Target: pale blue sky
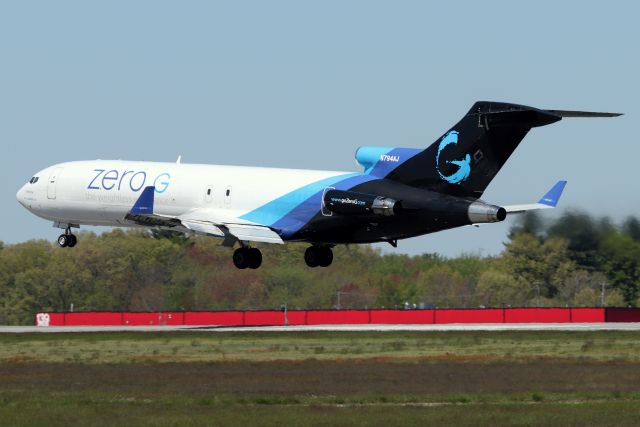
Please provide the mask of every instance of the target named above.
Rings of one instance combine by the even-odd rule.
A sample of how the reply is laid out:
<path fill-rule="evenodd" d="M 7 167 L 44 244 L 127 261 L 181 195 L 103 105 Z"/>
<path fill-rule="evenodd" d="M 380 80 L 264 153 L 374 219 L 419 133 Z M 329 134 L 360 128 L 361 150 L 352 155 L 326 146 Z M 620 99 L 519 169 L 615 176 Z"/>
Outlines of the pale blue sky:
<path fill-rule="evenodd" d="M 619 219 L 640 210 L 636 176 L 640 147 L 637 136 L 640 68 L 640 3 L 632 1 L 444 2 L 269 1 L 187 2 L 135 1 L 81 2 L 0 2 L 0 143 L 3 155 L 0 194 L 2 227 L 0 241 L 17 242 L 32 238 L 54 239 L 58 233 L 50 224 L 30 214 L 15 202 L 15 191 L 37 170 L 60 161 L 102 158 L 172 161 L 181 153 L 185 162 L 215 163 L 342 170 L 358 170 L 352 156 L 359 145 L 426 147 L 461 117 L 477 99 L 515 102 L 545 108 L 625 112 L 617 119 L 570 119 L 532 131 L 485 193 L 486 201 L 505 204 L 534 201 L 559 178 L 569 180 L 560 208 L 575 207 Z M 401 242 L 397 251 L 415 253 L 438 251 L 448 256 L 470 251 L 488 254 L 499 252 L 509 227 L 509 222 L 427 236 Z"/>

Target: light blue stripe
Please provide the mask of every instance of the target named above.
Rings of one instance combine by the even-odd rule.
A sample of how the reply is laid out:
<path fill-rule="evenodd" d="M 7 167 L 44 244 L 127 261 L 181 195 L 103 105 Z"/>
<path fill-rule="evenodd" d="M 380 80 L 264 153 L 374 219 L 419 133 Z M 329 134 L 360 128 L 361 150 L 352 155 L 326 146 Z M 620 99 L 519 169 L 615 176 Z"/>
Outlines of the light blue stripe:
<path fill-rule="evenodd" d="M 331 186 L 338 182 L 362 174 L 356 173 L 344 174 L 337 175 L 303 186 L 272 201 L 248 213 L 241 216 L 240 218 L 260 224 L 271 226 L 280 220 L 319 191 Z"/>

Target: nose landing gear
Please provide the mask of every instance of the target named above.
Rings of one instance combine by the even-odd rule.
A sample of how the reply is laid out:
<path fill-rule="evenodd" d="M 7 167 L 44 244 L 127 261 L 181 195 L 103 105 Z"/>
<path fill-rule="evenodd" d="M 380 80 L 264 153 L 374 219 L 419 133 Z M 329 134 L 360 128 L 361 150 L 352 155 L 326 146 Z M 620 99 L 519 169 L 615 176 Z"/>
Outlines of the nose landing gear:
<path fill-rule="evenodd" d="M 60 247 L 74 247 L 77 243 L 77 237 L 73 234 L 71 233 L 70 228 L 67 228 L 64 234 L 62 234 L 58 237 L 57 241 Z"/>
<path fill-rule="evenodd" d="M 333 258 L 333 253 L 331 247 L 327 246 L 310 246 L 305 252 L 304 258 L 306 265 L 313 268 L 318 266 L 323 267 L 327 267 L 332 264 Z"/>

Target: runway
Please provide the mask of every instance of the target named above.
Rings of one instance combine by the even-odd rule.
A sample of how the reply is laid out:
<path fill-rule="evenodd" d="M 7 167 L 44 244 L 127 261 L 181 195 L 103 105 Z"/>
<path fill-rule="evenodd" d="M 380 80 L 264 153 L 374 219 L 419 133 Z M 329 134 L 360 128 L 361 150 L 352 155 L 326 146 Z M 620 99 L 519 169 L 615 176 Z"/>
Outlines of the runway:
<path fill-rule="evenodd" d="M 254 332 L 354 332 L 394 332 L 421 331 L 426 332 L 449 331 L 640 331 L 640 323 L 536 323 L 502 324 L 448 324 L 426 325 L 315 325 L 270 326 L 218 327 L 210 325 L 196 326 L 50 326 L 46 327 L 32 326 L 0 326 L 0 333 L 78 333 L 101 332 L 170 332 L 179 331 L 221 333 Z"/>

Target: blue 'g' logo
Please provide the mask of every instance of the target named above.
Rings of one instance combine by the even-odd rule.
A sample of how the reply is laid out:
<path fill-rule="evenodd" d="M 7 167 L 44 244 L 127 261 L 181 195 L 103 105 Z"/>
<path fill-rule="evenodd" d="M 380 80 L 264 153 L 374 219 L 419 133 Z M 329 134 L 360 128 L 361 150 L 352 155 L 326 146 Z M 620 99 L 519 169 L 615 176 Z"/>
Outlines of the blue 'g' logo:
<path fill-rule="evenodd" d="M 469 178 L 471 170 L 470 161 L 470 156 L 468 153 L 463 160 L 446 160 L 445 163 L 457 165 L 458 166 L 458 170 L 452 174 L 448 175 L 441 174 L 439 158 L 441 153 L 445 147 L 451 144 L 458 144 L 458 132 L 453 130 L 452 130 L 443 137 L 439 145 L 436 157 L 436 168 L 441 178 L 451 184 L 459 184 Z"/>

